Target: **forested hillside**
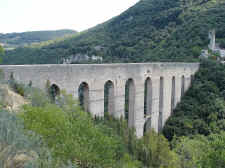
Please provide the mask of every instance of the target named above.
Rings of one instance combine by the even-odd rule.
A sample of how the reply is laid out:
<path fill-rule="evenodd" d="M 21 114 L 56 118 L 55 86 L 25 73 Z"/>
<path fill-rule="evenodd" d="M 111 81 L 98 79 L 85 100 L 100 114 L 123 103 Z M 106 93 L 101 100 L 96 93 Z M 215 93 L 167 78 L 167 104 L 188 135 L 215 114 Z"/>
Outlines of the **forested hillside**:
<path fill-rule="evenodd" d="M 200 134 L 207 136 L 213 133 L 220 133 L 220 131 L 225 131 L 225 65 L 210 61 L 206 61 L 202 63 L 200 70 L 196 75 L 191 87 L 186 94 L 182 99 L 181 103 L 176 108 L 172 117 L 168 120 L 166 125 L 164 129 L 164 133 L 170 141 L 174 136 L 190 136 Z"/>
<path fill-rule="evenodd" d="M 103 56 L 103 62 L 135 62 L 158 61 L 193 61 L 197 59 L 201 52 L 201 49 L 207 48 L 209 42 L 208 35 L 209 30 L 215 29 L 217 33 L 217 40 L 224 44 L 225 38 L 225 24 L 224 20 L 225 14 L 225 0 L 142 0 L 120 15 L 104 23 L 79 34 L 78 36 L 57 43 L 42 47 L 41 49 L 32 48 L 20 48 L 16 50 L 7 52 L 4 61 L 5 64 L 50 63 L 62 63 L 63 58 L 74 58 L 81 55 L 96 56 Z"/>
<path fill-rule="evenodd" d="M 54 40 L 58 38 L 62 38 L 63 37 L 72 35 L 77 33 L 77 32 L 72 30 L 68 30 L 64 29 L 66 30 L 47 31 L 35 31 L 19 33 L 13 33 L 1 34 L 0 32 L 0 43 L 2 43 L 6 49 L 11 49 L 19 47 L 22 47 L 34 44 L 35 43 L 40 43 L 45 41 Z"/>

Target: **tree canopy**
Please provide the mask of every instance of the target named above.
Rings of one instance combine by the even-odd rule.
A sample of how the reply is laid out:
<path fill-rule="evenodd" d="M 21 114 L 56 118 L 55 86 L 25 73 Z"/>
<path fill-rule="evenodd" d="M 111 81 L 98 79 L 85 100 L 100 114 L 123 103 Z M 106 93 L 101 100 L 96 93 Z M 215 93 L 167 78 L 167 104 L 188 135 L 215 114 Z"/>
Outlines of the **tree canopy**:
<path fill-rule="evenodd" d="M 172 115 L 166 123 L 163 131 L 165 136 L 170 140 L 172 140 L 173 136 L 190 136 L 194 135 L 199 134 L 207 136 L 213 133 L 218 133 L 225 130 L 225 84 L 224 86 L 225 78 L 225 65 L 212 61 L 204 61 L 201 65 L 199 72 L 195 75 L 195 79 L 193 82 L 191 87 L 182 99 L 181 103 L 177 107 L 174 111 L 174 115 Z"/>

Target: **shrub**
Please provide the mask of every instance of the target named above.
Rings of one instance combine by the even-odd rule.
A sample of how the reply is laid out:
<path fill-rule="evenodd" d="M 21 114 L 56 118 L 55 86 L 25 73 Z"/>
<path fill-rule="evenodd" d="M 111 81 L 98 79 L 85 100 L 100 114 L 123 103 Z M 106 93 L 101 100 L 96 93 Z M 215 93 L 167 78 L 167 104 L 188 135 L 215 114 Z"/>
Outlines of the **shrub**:
<path fill-rule="evenodd" d="M 22 96 L 26 95 L 25 94 L 25 85 L 17 83 L 15 79 L 14 78 L 13 73 L 11 73 L 10 76 L 10 78 L 8 82 L 9 85 L 13 90 L 14 91 Z"/>
<path fill-rule="evenodd" d="M 212 134 L 208 136 L 197 135 L 190 137 L 185 137 L 175 138 L 172 143 L 173 145 L 174 150 L 178 155 L 181 160 L 181 163 L 182 167 L 187 168 L 193 168 L 197 167 L 206 168 L 213 168 L 215 167 L 220 168 L 224 168 L 225 162 L 225 131 L 224 133 L 223 131 L 218 134 Z"/>
<path fill-rule="evenodd" d="M 15 167 L 19 165 L 22 167 L 30 162 L 43 162 L 48 163 L 46 159 L 46 158 L 50 157 L 48 155 L 48 150 L 44 147 L 43 147 L 41 139 L 37 136 L 35 135 L 31 132 L 25 132 L 23 125 L 23 122 L 15 116 L 15 115 L 3 110 L 0 110 L 0 167 L 7 167 L 5 168 Z M 18 160 L 19 157 L 24 159 L 22 159 Z"/>
<path fill-rule="evenodd" d="M 156 168 L 179 168 L 180 166 L 180 161 L 178 157 L 175 152 L 171 151 L 170 148 L 168 140 L 162 135 L 158 134 L 152 130 L 148 132 L 144 135 L 144 137 L 139 141 L 138 150 L 138 156 L 139 158 L 146 166 Z"/>
<path fill-rule="evenodd" d="M 25 105 L 23 109 L 21 116 L 24 120 L 26 129 L 31 130 L 38 134 L 42 136 L 44 140 L 52 151 L 53 157 L 65 161 L 70 160 L 78 163 L 82 167 L 112 167 L 116 165 L 117 159 L 117 152 L 120 148 L 118 140 L 111 136 L 106 136 L 99 128 L 95 126 L 91 116 L 89 114 L 82 111 L 77 102 L 72 99 L 72 96 L 69 96 L 62 93 L 62 95 L 57 105 L 55 104 L 47 103 L 42 106 Z"/>

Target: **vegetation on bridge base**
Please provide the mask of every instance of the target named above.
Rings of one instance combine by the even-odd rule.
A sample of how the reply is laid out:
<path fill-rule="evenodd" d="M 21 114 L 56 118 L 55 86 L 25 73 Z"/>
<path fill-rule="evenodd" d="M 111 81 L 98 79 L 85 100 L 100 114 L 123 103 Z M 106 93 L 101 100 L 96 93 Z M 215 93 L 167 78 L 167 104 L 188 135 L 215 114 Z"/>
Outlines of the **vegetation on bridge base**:
<path fill-rule="evenodd" d="M 111 117 L 107 119 L 98 118 L 94 119 L 87 113 L 82 111 L 82 110 L 72 98 L 73 97 L 63 94 L 56 104 L 49 103 L 52 101 L 45 101 L 43 105 L 43 97 L 37 92 L 34 99 L 36 101 L 29 105 L 23 106 L 23 113 L 19 115 L 24 119 L 25 128 L 34 132 L 42 137 L 44 141 L 51 150 L 53 158 L 65 162 L 69 160 L 75 163 L 80 167 L 142 167 L 145 165 L 156 165 L 164 167 L 168 167 L 165 165 L 173 165 L 178 160 L 174 152 L 170 151 L 169 144 L 167 140 L 160 135 L 158 135 L 152 131 L 146 136 L 145 140 L 140 140 L 136 138 L 134 130 L 128 129 L 126 120 L 116 120 Z M 146 150 L 152 151 L 150 156 Z M 36 102 L 41 101 L 42 103 Z"/>
<path fill-rule="evenodd" d="M 6 124 L 11 122 L 12 126 L 6 126 L 9 132 L 14 135 L 17 130 L 10 132 L 10 130 L 17 126 L 12 117 L 18 121 L 21 128 L 18 133 L 27 137 L 27 139 L 14 139 L 18 144 L 22 143 L 20 147 L 24 148 L 25 154 L 31 150 L 37 155 L 36 159 L 32 158 L 25 160 L 21 167 L 25 167 L 27 166 L 41 168 L 55 168 L 63 166 L 70 161 L 69 167 L 75 165 L 75 167 L 91 168 L 96 167 L 122 167 L 120 168 L 141 167 L 153 164 L 163 167 L 167 167 L 167 165 L 175 164 L 177 159 L 176 155 L 170 150 L 168 141 L 164 138 L 151 131 L 146 136 L 145 140 L 140 140 L 136 138 L 134 130 L 128 129 L 127 122 L 123 120 L 116 120 L 109 116 L 107 119 L 98 118 L 94 119 L 87 113 L 81 110 L 77 102 L 72 99 L 72 97 L 62 92 L 60 98 L 54 103 L 47 93 L 42 92 L 38 89 L 24 86 L 23 89 L 24 96 L 30 101 L 30 104 L 24 105 L 19 113 L 17 114 L 10 113 L 6 111 L 0 111 L 0 115 L 5 115 L 5 118 L 1 117 L 5 122 L 4 123 Z M 33 144 L 33 137 L 39 139 L 41 138 L 40 145 L 34 146 L 37 148 L 25 148 L 29 143 Z M 1 137 L 6 139 L 1 139 L 0 144 L 9 143 L 5 133 L 4 132 L 0 132 Z M 0 125 L 1 130 L 6 127 L 4 125 Z M 5 158 L 1 158 L 0 160 L 4 164 Z M 46 155 L 37 153 L 43 151 Z M 21 151 L 15 151 L 15 155 Z M 33 136 L 29 138 L 29 134 Z M 164 156 L 160 156 L 163 152 Z M 151 151 L 151 156 L 148 151 Z M 11 157 L 7 155 L 6 157 Z"/>

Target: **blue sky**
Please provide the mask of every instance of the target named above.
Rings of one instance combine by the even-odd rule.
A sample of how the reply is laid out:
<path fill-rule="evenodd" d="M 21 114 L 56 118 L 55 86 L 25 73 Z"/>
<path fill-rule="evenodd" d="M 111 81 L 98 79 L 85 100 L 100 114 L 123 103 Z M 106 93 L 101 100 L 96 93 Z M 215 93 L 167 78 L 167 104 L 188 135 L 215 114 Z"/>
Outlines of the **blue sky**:
<path fill-rule="evenodd" d="M 87 29 L 105 21 L 113 17 L 118 15 L 139 1 L 140 0 L 0 0 L 0 33 L 19 32 L 41 30 L 49 30 L 66 29 L 64 28 L 72 29 L 80 31 Z"/>

